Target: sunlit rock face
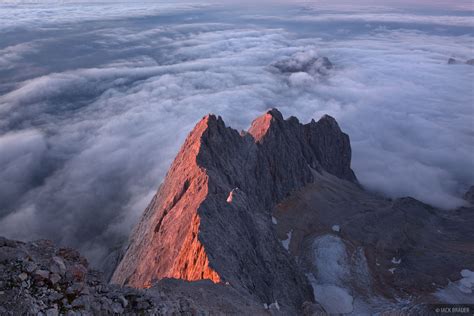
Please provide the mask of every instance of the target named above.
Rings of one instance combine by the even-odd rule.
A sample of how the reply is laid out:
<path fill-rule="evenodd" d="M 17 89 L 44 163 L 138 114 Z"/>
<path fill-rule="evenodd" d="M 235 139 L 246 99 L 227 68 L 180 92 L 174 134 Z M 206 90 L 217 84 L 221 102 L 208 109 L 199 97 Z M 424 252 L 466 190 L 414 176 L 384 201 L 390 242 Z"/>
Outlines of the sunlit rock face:
<path fill-rule="evenodd" d="M 294 116 L 286 119 L 274 108 L 255 120 L 248 132 L 239 133 L 225 125 L 222 119 L 213 115 L 205 116 L 189 135 L 169 170 L 164 182 L 146 210 L 130 239 L 129 245 L 112 278 L 112 282 L 137 287 L 148 287 L 156 280 L 169 277 L 190 280 L 209 279 L 215 282 L 225 282 L 258 298 L 264 303 L 278 302 L 282 309 L 291 312 L 299 311 L 304 302 L 314 300 L 310 285 L 286 249 L 280 243 L 272 226 L 271 211 L 274 206 L 294 191 L 314 181 L 313 170 L 324 171 L 355 184 L 357 180 L 350 167 L 351 153 L 348 135 L 342 133 L 333 117 L 325 116 L 319 121 L 302 125 Z"/>
<path fill-rule="evenodd" d="M 209 178 L 205 171 L 199 166 L 196 159 L 201 149 L 201 138 L 208 129 L 214 118 L 209 116 L 199 122 L 184 144 L 171 167 L 163 184 L 145 211 L 143 217 L 132 235 L 127 253 L 121 262 L 113 277 L 114 282 L 135 287 L 149 287 L 153 280 L 167 277 L 190 280 L 210 279 L 215 282 L 220 282 L 220 277 L 209 265 L 209 261 L 203 246 L 198 238 L 201 219 L 197 211 L 208 194 L 208 184 Z"/>

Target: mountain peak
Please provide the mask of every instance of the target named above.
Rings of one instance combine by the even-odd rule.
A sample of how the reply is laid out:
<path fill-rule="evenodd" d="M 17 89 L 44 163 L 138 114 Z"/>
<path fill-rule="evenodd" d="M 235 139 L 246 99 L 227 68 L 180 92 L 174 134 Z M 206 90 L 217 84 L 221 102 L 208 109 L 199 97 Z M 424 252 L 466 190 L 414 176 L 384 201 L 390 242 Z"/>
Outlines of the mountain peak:
<path fill-rule="evenodd" d="M 326 114 L 322 116 L 318 122 L 326 122 L 331 125 L 333 126 L 337 126 L 339 128 L 338 124 L 334 117 L 331 116 L 327 114 Z"/>
<path fill-rule="evenodd" d="M 266 115 L 270 115 L 277 120 L 283 120 L 283 116 L 281 112 L 276 108 L 272 108 L 266 112 Z"/>
<path fill-rule="evenodd" d="M 276 108 L 272 108 L 264 114 L 253 121 L 249 130 L 248 129 L 248 133 L 252 135 L 256 142 L 260 142 L 262 139 L 268 132 L 272 125 L 279 121 L 283 121 L 283 115 Z"/>
<path fill-rule="evenodd" d="M 235 130 L 226 126 L 221 118 L 210 114 L 201 119 L 187 138 L 175 159 L 162 185 L 145 212 L 131 237 L 129 246 L 112 278 L 112 282 L 136 287 L 148 287 L 155 280 L 171 277 L 188 280 L 210 279 L 214 282 L 228 282 L 233 286 L 243 289 L 263 302 L 278 302 L 290 311 L 297 311 L 304 302 L 313 300 L 312 291 L 305 277 L 297 268 L 296 264 L 278 240 L 272 227 L 270 210 L 290 193 L 314 181 L 313 171 L 326 171 L 351 182 L 357 182 L 350 167 L 350 145 L 348 137 L 328 117 L 317 122 L 303 125 L 294 117 L 284 120 L 283 115 L 276 109 L 271 109 L 253 122 L 248 132 L 254 138 L 241 135 Z"/>
<path fill-rule="evenodd" d="M 193 141 L 197 138 L 200 138 L 207 130 L 212 129 L 217 129 L 220 127 L 225 126 L 225 125 L 221 117 L 210 113 L 206 115 L 198 122 L 190 133 L 188 137 L 188 139 L 191 137 Z"/>

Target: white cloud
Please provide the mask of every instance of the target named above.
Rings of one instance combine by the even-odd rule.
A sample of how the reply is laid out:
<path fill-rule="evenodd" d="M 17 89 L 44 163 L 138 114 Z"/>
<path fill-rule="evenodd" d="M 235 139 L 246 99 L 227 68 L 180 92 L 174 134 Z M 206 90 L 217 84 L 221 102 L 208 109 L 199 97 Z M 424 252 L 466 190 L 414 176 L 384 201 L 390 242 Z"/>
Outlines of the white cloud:
<path fill-rule="evenodd" d="M 285 23 L 269 26 L 239 22 L 221 23 L 222 19 L 212 16 L 193 22 L 185 18 L 195 16 L 190 13 L 183 14 L 184 18 L 168 22 L 146 22 L 124 18 L 145 8 L 127 11 L 127 7 L 116 6 L 110 16 L 121 14 L 122 22 L 104 22 L 102 26 L 89 28 L 87 23 L 76 22 L 68 26 L 78 38 L 86 38 L 91 50 L 83 50 L 83 43 L 68 42 L 61 30 L 43 34 L 31 33 L 46 40 L 28 62 L 40 64 L 50 71 L 14 84 L 8 93 L 0 97 L 0 168 L 21 185 L 15 186 L 8 206 L 1 210 L 0 231 L 13 234 L 7 227 L 17 227 L 14 237 L 28 239 L 32 230 L 46 237 L 90 251 L 90 256 L 99 256 L 125 236 L 158 186 L 181 143 L 197 121 L 208 112 L 222 115 L 228 125 L 238 129 L 247 128 L 252 120 L 270 106 L 277 106 L 287 115 L 296 115 L 306 122 L 327 113 L 335 116 L 352 140 L 354 168 L 361 182 L 369 188 L 394 197 L 409 195 L 442 207 L 460 206 L 462 191 L 474 181 L 473 103 L 472 86 L 474 74 L 470 65 L 446 65 L 448 57 L 454 56 L 460 60 L 472 58 L 472 35 L 455 36 L 409 30 L 390 31 L 371 27 L 363 34 L 339 37 L 337 28 L 330 39 L 287 31 Z M 336 68 L 327 76 L 318 78 L 302 73 L 288 75 L 270 71 L 268 65 L 297 53 L 313 51 L 330 58 Z M 63 46 L 71 45 L 72 56 L 44 61 L 44 56 Z M 32 17 L 19 20 L 33 27 L 40 15 L 28 12 Z M 0 193 L 6 195 L 13 187 L 0 179 Z M 104 19 L 101 13 L 93 11 L 87 19 Z M 69 11 L 60 8 L 47 14 L 64 15 Z M 26 218 L 25 222 L 35 227 L 14 226 Z M 50 23 L 66 23 L 54 15 Z M 15 59 L 9 61 L 13 72 L 17 66 Z M 27 40 L 14 45 L 29 45 Z M 79 63 L 82 57 L 89 63 Z"/>
<path fill-rule="evenodd" d="M 329 13 L 325 12 L 321 14 L 315 14 L 318 9 L 314 8 L 313 14 L 304 15 L 300 15 L 296 17 L 277 16 L 251 15 L 247 16 L 248 18 L 257 19 L 288 21 L 313 22 L 354 22 L 377 23 L 417 24 L 454 26 L 474 27 L 474 22 L 471 16 L 439 15 L 424 15 L 403 13 L 383 12 L 374 12 L 366 13 L 359 11 L 349 11 L 346 13 Z"/>
<path fill-rule="evenodd" d="M 35 130 L 25 130 L 18 132 L 11 132 L 0 136 L 0 217 L 11 211 L 14 206 L 16 198 L 34 185 L 35 178 L 41 177 L 42 173 L 46 168 L 40 170 L 42 167 L 43 157 L 47 149 L 46 143 L 42 134 Z"/>
<path fill-rule="evenodd" d="M 61 23 L 67 23 L 110 20 L 125 18 L 135 18 L 151 16 L 157 16 L 180 13 L 193 12 L 200 9 L 206 8 L 208 5 L 204 3 L 178 2 L 173 3 L 164 1 L 144 2 L 143 3 L 123 2 L 119 4 L 105 1 L 96 2 L 90 1 L 81 3 L 80 1 L 53 1 L 32 2 L 34 1 L 6 1 L 0 2 L 0 30 L 10 30 L 21 27 L 34 29 L 35 28 L 54 29 Z"/>
<path fill-rule="evenodd" d="M 6 48 L 0 49 L 0 68 L 7 69 L 11 67 L 16 63 L 25 59 L 25 55 L 35 50 L 35 45 L 32 43 L 21 43 L 16 45 L 8 46 Z"/>

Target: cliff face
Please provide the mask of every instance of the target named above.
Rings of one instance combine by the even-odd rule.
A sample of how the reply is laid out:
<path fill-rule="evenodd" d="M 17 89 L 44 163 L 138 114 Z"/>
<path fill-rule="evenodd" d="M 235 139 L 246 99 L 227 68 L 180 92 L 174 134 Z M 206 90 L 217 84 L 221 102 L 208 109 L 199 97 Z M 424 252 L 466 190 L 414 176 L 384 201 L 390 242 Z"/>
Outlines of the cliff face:
<path fill-rule="evenodd" d="M 172 165 L 163 184 L 145 211 L 143 217 L 132 235 L 128 251 L 113 276 L 114 282 L 140 288 L 149 287 L 153 280 L 168 277 L 189 280 L 210 279 L 216 282 L 220 281 L 218 274 L 210 267 L 208 258 L 198 236 L 201 220 L 197 210 L 203 202 L 208 194 L 208 186 L 209 178 L 204 169 L 198 165 L 196 158 L 201 150 L 201 139 L 212 121 L 212 117 L 206 117 L 197 125 L 184 144 Z"/>
<path fill-rule="evenodd" d="M 232 287 L 243 290 L 258 298 L 264 303 L 278 302 L 289 311 L 297 311 L 305 301 L 313 301 L 312 291 L 305 278 L 278 239 L 272 226 L 271 209 L 293 191 L 301 188 L 314 180 L 312 169 L 326 172 L 353 183 L 358 183 L 350 167 L 351 152 L 348 135 L 342 133 L 333 117 L 325 116 L 319 121 L 303 125 L 294 117 L 284 120 L 280 112 L 273 109 L 254 121 L 248 132 L 241 134 L 225 125 L 221 118 L 210 115 L 203 118 L 189 135 L 174 161 L 162 185 L 131 236 L 128 248 L 112 278 L 112 282 L 133 287 L 149 287 L 153 281 L 169 277 L 190 280 L 210 279 L 214 282 L 228 282 Z"/>

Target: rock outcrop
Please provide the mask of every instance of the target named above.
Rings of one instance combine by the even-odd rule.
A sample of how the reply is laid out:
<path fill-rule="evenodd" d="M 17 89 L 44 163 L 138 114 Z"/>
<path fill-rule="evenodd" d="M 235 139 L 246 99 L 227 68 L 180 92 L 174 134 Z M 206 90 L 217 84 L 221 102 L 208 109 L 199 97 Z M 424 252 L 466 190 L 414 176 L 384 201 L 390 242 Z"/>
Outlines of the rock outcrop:
<path fill-rule="evenodd" d="M 273 109 L 254 121 L 248 131 L 241 134 L 225 125 L 222 119 L 213 115 L 205 116 L 189 135 L 173 163 L 163 183 L 131 236 L 128 248 L 112 278 L 112 282 L 139 288 L 149 287 L 156 280 L 167 278 L 194 280 L 208 279 L 216 283 L 227 283 L 238 290 L 249 294 L 269 305 L 276 301 L 287 314 L 301 311 L 303 304 L 314 300 L 311 288 L 295 262 L 278 240 L 271 222 L 271 211 L 275 205 L 293 192 L 314 181 L 313 170 L 324 171 L 352 183 L 358 182 L 350 167 L 351 153 L 349 137 L 343 133 L 333 118 L 325 116 L 318 121 L 302 125 L 294 116 L 284 120 L 281 113 Z"/>
<path fill-rule="evenodd" d="M 209 281 L 189 282 L 181 280 L 164 279 L 148 289 L 136 289 L 107 284 L 100 273 L 89 268 L 86 260 L 77 251 L 67 248 L 56 248 L 50 241 L 42 240 L 27 243 L 0 238 L 0 315 L 39 315 L 46 316 L 66 315 L 70 316 L 79 315 L 208 315 L 212 313 L 242 315 L 269 315 L 262 304 L 224 284 L 215 284 Z"/>
<path fill-rule="evenodd" d="M 280 72 L 284 74 L 299 73 L 303 72 L 313 76 L 322 75 L 327 75 L 334 66 L 327 57 L 318 57 L 310 54 L 302 53 L 298 53 L 288 58 L 284 59 L 274 63 L 270 66 L 276 69 Z"/>
<path fill-rule="evenodd" d="M 150 296 L 133 289 L 121 289 L 103 282 L 100 273 L 89 269 L 87 261 L 77 251 L 67 248 L 55 248 L 51 241 L 43 240 L 26 243 L 0 238 L 0 315 L 56 315 L 63 314 L 72 315 L 76 312 L 81 312 L 87 315 L 98 314 L 107 315 L 127 313 L 148 313 L 157 312 L 163 308 L 154 303 Z"/>
<path fill-rule="evenodd" d="M 451 65 L 455 64 L 459 64 L 460 62 L 457 60 L 453 58 L 449 58 L 447 63 Z M 465 61 L 465 64 L 470 65 L 474 65 L 474 59 L 470 59 Z"/>

